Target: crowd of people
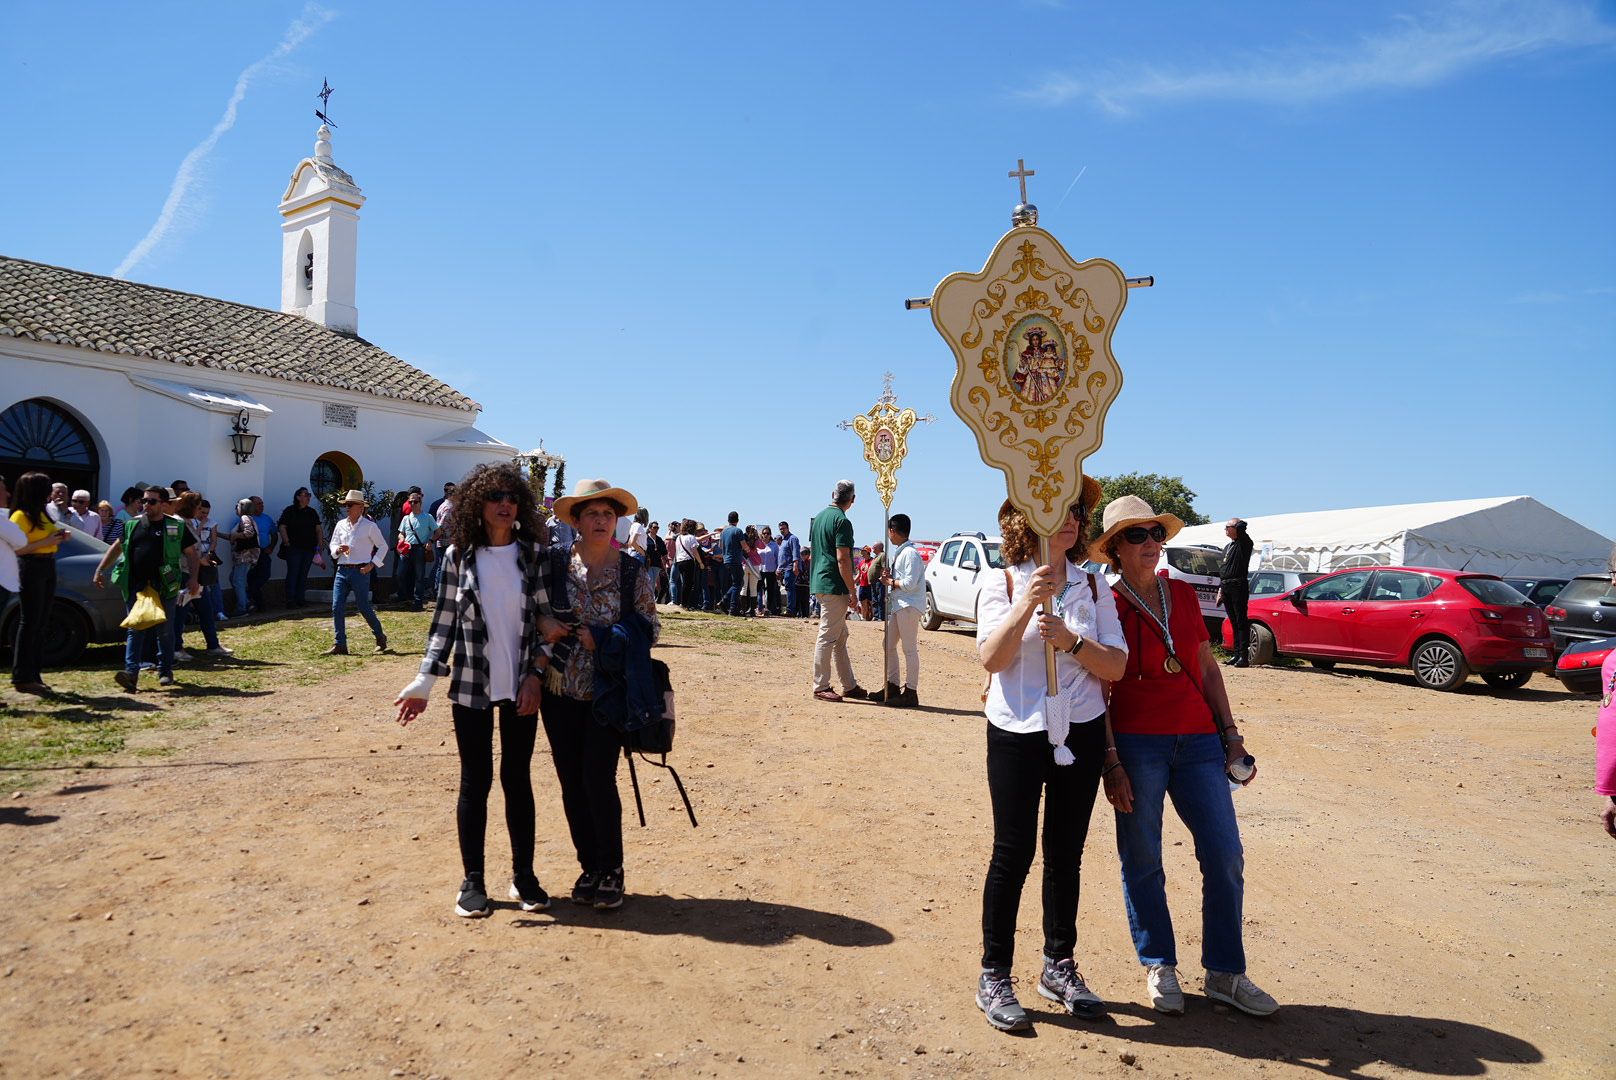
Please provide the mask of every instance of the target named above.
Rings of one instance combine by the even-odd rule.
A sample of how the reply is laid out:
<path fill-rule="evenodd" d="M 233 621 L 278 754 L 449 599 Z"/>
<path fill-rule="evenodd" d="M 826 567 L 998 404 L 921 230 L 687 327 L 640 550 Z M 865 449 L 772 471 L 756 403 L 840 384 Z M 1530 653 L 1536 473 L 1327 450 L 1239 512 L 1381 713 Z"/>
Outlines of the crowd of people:
<path fill-rule="evenodd" d="M 480 465 L 431 504 L 412 487 L 390 531 L 369 516 L 364 492 L 349 491 L 329 536 L 306 488 L 273 520 L 259 497 L 242 498 L 225 524 L 214 524 L 207 499 L 183 485 L 132 487 L 119 511 L 30 471 L 0 495 L 0 604 L 11 591 L 21 599 L 12 680 L 22 692 L 49 693 L 40 668 L 40 633 L 54 587 L 54 554 L 75 528 L 109 541 L 95 578 L 118 583 L 131 609 L 142 594 L 154 595 L 166 618 L 129 633 L 118 684 L 132 691 L 147 666 L 172 685 L 175 660 L 185 660 L 183 608 L 197 609 L 208 655 L 227 656 L 216 629 L 225 616 L 218 573 L 228 544 L 237 612 L 263 607 L 261 566 L 278 547 L 286 553 L 288 608 L 305 604 L 309 567 L 331 563 L 334 654 L 347 653 L 347 602 L 351 598 L 383 652 L 389 645 L 371 599 L 373 577 L 396 552 L 396 599 L 411 611 L 434 605 L 418 675 L 394 699 L 401 726 L 422 716 L 437 681 L 445 678 L 461 773 L 455 815 L 463 871 L 453 910 L 468 919 L 492 912 L 484 843 L 496 745 L 511 859 L 509 896 L 526 912 L 551 904 L 534 867 L 537 822 L 530 767 L 542 725 L 579 871 L 570 900 L 606 911 L 626 902 L 625 857 L 616 764 L 626 743 L 610 717 L 627 702 L 663 691 L 647 683 L 664 604 L 736 617 L 817 618 L 810 685 L 814 700 L 919 708 L 919 624 L 925 604 L 924 567 L 907 514 L 892 514 L 883 541 L 857 548 L 850 517 L 856 485 L 840 480 L 802 538 L 787 523 L 743 526 L 734 510 L 720 529 L 678 517 L 663 531 L 629 490 L 598 479 L 582 481 L 547 514 L 515 465 Z M 1044 566 L 1028 519 L 1007 500 L 998 511 L 1003 569 L 984 578 L 975 638 L 983 672 L 987 799 L 993 833 L 982 894 L 982 950 L 974 1000 L 995 1029 L 1025 1032 L 1032 1024 L 1015 991 L 1014 958 L 1019 901 L 1041 844 L 1043 944 L 1036 991 L 1076 1017 L 1103 1017 L 1106 1005 L 1080 972 L 1078 917 L 1085 840 L 1100 791 L 1113 811 L 1126 917 L 1150 1006 L 1167 1015 L 1186 1009 L 1162 857 L 1167 802 L 1190 831 L 1201 874 L 1201 964 L 1205 997 L 1260 1017 L 1280 1006 L 1249 978 L 1243 935 L 1244 855 L 1233 794 L 1257 776 L 1191 586 L 1158 573 L 1164 546 L 1184 524 L 1133 495 L 1110 500 L 1090 541 L 1101 488 L 1087 476 L 1049 550 L 1061 553 Z M 1598 761 L 1604 828 L 1616 837 L 1616 656 L 1603 669 Z M 871 693 L 858 683 L 847 647 L 851 618 L 885 620 L 882 686 Z M 1223 591 L 1233 619 L 1244 618 L 1242 567 L 1252 545 L 1242 521 L 1233 519 Z M 1098 562 L 1114 571 L 1116 587 L 1084 565 Z"/>

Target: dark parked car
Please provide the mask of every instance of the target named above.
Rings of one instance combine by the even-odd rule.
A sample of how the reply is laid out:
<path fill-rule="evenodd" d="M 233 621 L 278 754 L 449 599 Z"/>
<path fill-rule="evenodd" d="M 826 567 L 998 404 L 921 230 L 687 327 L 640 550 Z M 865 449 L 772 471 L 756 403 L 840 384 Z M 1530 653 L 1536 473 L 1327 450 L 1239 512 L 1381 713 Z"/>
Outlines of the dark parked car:
<path fill-rule="evenodd" d="M 1558 659 L 1555 673 L 1567 690 L 1579 693 L 1599 692 L 1602 665 L 1611 651 L 1616 648 L 1616 636 L 1603 639 L 1576 643 L 1565 650 Z"/>
<path fill-rule="evenodd" d="M 1556 648 L 1562 650 L 1578 642 L 1602 639 L 1616 633 L 1616 588 L 1607 574 L 1580 575 L 1570 581 L 1544 610 Z"/>
<path fill-rule="evenodd" d="M 1445 569 L 1413 567 L 1346 569 L 1315 580 L 1283 595 L 1253 598 L 1249 606 L 1250 632 L 1247 655 L 1252 664 L 1267 664 L 1280 655 L 1305 658 L 1324 670 L 1342 662 L 1411 668 L 1418 684 L 1436 690 L 1454 690 L 1474 671 L 1491 687 L 1508 690 L 1526 683 L 1533 672 L 1553 670 L 1546 615 L 1497 577 Z M 1226 627 L 1224 644 L 1234 647 Z"/>
<path fill-rule="evenodd" d="M 1505 583 L 1519 591 L 1540 608 L 1547 606 L 1569 582 L 1571 579 L 1553 578 L 1536 579 L 1530 578 L 1504 578 Z"/>
<path fill-rule="evenodd" d="M 121 591 L 111 583 L 99 589 L 93 582 L 94 571 L 109 546 L 78 530 L 69 530 L 71 535 L 58 548 L 56 559 L 58 582 L 43 652 L 43 663 L 48 668 L 61 667 L 77 662 L 88 644 L 123 641 L 126 635 L 120 624 L 126 615 Z M 0 648 L 9 654 L 13 643 L 19 614 L 17 602 L 14 597 L 0 612 Z"/>

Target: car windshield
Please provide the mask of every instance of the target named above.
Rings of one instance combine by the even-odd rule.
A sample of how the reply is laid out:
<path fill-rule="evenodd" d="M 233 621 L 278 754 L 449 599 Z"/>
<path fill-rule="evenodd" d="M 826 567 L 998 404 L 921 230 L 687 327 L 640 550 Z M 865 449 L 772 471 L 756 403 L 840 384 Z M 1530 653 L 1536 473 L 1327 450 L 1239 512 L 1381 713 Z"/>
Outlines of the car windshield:
<path fill-rule="evenodd" d="M 1170 547 L 1165 550 L 1167 561 L 1171 567 L 1185 574 L 1200 576 L 1217 577 L 1221 574 L 1222 554 L 1215 549 L 1209 549 L 1182 547 Z"/>
<path fill-rule="evenodd" d="M 1608 578 L 1581 578 L 1572 580 L 1555 596 L 1555 602 L 1559 607 L 1569 603 L 1585 603 L 1596 602 L 1616 603 L 1616 587 L 1612 586 Z"/>
<path fill-rule="evenodd" d="M 1486 578 L 1461 578 L 1459 584 L 1484 604 L 1500 606 L 1530 606 L 1530 601 L 1515 588 L 1498 579 Z"/>
<path fill-rule="evenodd" d="M 69 529 L 70 534 L 68 538 L 62 542 L 58 549 L 58 556 L 93 554 L 99 555 L 107 550 L 108 545 L 100 540 L 76 529 Z"/>
<path fill-rule="evenodd" d="M 1001 569 L 1005 566 L 1000 551 L 1000 544 L 993 542 L 986 542 L 985 545 L 988 562 L 994 568 Z"/>

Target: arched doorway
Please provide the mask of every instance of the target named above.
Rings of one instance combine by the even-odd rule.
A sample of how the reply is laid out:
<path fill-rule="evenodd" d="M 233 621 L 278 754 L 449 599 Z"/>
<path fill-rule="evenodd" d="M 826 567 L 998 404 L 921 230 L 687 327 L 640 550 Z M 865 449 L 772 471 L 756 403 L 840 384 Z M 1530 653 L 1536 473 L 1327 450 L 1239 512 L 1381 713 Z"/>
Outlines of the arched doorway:
<path fill-rule="evenodd" d="M 43 399 L 29 399 L 12 405 L 0 414 L 0 471 L 13 486 L 22 472 L 45 471 L 56 482 L 66 483 L 71 489 L 86 489 L 97 499 L 113 497 L 100 489 L 100 462 L 95 443 L 88 430 L 79 420 L 61 407 Z"/>

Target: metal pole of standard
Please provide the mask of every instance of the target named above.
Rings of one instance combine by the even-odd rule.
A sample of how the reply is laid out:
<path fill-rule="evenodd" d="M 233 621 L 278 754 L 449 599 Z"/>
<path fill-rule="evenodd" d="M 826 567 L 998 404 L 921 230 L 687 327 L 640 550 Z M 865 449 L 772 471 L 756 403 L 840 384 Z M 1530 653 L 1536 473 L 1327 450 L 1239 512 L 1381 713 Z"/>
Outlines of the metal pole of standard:
<path fill-rule="evenodd" d="M 1058 696 L 1058 689 L 1055 648 L 1053 640 L 1045 641 L 1045 652 L 1047 687 L 1047 696 L 1052 698 Z M 1051 565 L 1051 546 L 1049 537 L 1040 537 L 1040 566 Z M 1043 614 L 1054 615 L 1054 600 L 1052 596 L 1044 601 L 1042 609 Z"/>
<path fill-rule="evenodd" d="M 880 586 L 882 591 L 883 645 L 881 660 L 881 671 L 883 704 L 891 704 L 887 699 L 892 680 L 887 678 L 887 661 L 891 647 L 890 637 L 891 628 L 890 592 L 884 584 Z M 890 530 L 890 503 L 884 500 L 883 530 L 881 539 L 883 552 L 882 569 L 883 576 L 891 572 Z"/>

